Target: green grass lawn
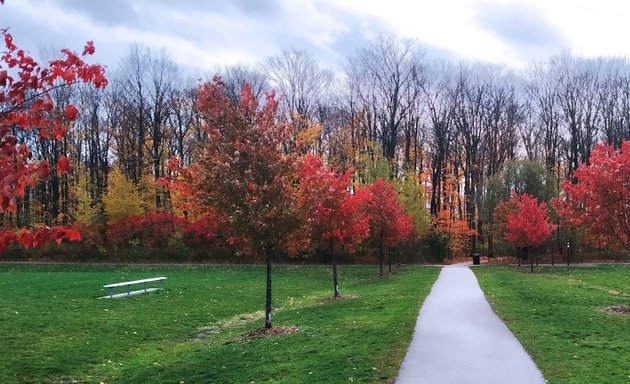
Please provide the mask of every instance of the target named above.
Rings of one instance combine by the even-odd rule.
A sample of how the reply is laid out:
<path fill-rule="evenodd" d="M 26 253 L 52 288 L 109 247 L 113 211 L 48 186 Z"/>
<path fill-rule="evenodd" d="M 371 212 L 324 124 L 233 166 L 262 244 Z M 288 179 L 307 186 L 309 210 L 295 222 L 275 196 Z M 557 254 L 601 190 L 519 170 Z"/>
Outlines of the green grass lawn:
<path fill-rule="evenodd" d="M 630 303 L 630 266 L 600 266 L 596 267 L 541 267 L 533 274 L 508 267 L 483 267 L 474 269 L 483 290 L 495 309 L 528 351 L 550 384 L 573 383 L 596 384 L 630 383 L 630 317 L 619 314 L 610 314 L 601 310 L 605 307 Z"/>
<path fill-rule="evenodd" d="M 0 265 L 0 383 L 381 383 L 395 377 L 411 337 L 417 312 L 440 270 L 428 267 L 409 267 L 401 269 L 391 277 L 377 278 L 377 267 L 341 266 L 341 295 L 356 295 L 355 300 L 327 301 L 332 291 L 330 268 L 321 266 L 274 266 L 274 326 L 298 326 L 301 331 L 288 335 L 243 340 L 240 335 L 263 326 L 264 290 L 264 266 L 164 266 Z M 114 300 L 96 300 L 105 293 L 102 284 L 161 275 L 168 276 L 164 291 Z"/>

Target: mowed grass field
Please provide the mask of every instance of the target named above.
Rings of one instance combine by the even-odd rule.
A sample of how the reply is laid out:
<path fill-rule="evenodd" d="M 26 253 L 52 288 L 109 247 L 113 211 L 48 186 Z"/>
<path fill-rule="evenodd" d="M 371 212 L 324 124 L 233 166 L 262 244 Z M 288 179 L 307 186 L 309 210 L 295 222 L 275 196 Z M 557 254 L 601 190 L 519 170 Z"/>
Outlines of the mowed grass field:
<path fill-rule="evenodd" d="M 534 274 L 509 267 L 485 267 L 473 269 L 487 297 L 495 310 L 521 342 L 539 367 L 550 384 L 605 384 L 630 383 L 630 316 L 604 312 L 604 307 L 630 304 L 630 265 L 616 266 L 581 267 L 539 267 Z"/>
<path fill-rule="evenodd" d="M 300 330 L 294 334 L 246 339 L 242 335 L 263 325 L 265 266 L 111 266 L 69 265 L 5 265 L 0 266 L 0 383 L 366 383 L 382 383 L 394 378 L 410 341 L 418 311 L 440 269 L 431 267 L 406 267 L 385 278 L 377 278 L 378 267 L 340 266 L 341 294 L 357 296 L 351 300 L 331 301 L 332 285 L 330 268 L 325 266 L 274 266 L 274 326 L 297 326 Z M 165 291 L 112 300 L 97 300 L 106 293 L 102 284 L 156 276 L 167 276 Z"/>

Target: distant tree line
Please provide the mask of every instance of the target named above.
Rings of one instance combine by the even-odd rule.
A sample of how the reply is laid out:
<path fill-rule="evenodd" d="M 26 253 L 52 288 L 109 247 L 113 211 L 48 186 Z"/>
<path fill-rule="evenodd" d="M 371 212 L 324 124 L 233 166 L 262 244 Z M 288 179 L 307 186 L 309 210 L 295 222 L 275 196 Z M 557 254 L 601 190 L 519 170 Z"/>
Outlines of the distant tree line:
<path fill-rule="evenodd" d="M 492 254 L 495 240 L 492 212 L 501 199 L 509 197 L 512 188 L 547 201 L 559 193 L 561 180 L 571 177 L 580 164 L 587 161 L 596 143 L 604 141 L 617 148 L 630 137 L 630 61 L 623 57 L 584 58 L 565 52 L 520 71 L 481 62 L 451 62 L 431 57 L 412 41 L 389 35 L 380 35 L 348 56 L 344 71 L 336 73 L 324 68 L 308 51 L 292 48 L 265 58 L 257 65 L 230 65 L 217 71 L 225 86 L 225 91 L 232 103 L 239 103 L 242 86 L 247 83 L 258 100 L 273 89 L 281 98 L 280 117 L 293 125 L 302 152 L 321 156 L 327 164 L 341 170 L 354 169 L 355 184 L 368 184 L 380 178 L 399 183 L 401 191 L 410 179 L 418 192 L 418 211 L 426 210 L 427 233 L 437 233 L 455 223 L 465 222 L 472 239 L 464 248 L 472 252 L 485 245 Z M 30 190 L 18 201 L 16 213 L 3 214 L 3 226 L 15 228 L 62 224 L 106 224 L 129 214 L 172 212 L 174 195 L 154 181 L 169 175 L 168 160 L 176 156 L 185 165 L 194 162 L 209 139 L 203 128 L 197 102 L 199 84 L 167 55 L 134 43 L 117 68 L 108 73 L 109 87 L 102 89 L 79 85 L 54 90 L 51 95 L 59 109 L 72 102 L 81 112 L 61 141 L 36 137 L 28 132 L 16 132 L 19 141 L 32 145 L 33 157 L 55 163 L 64 155 L 72 161 L 71 173 L 54 175 Z M 559 230 L 555 242 L 560 245 Z"/>

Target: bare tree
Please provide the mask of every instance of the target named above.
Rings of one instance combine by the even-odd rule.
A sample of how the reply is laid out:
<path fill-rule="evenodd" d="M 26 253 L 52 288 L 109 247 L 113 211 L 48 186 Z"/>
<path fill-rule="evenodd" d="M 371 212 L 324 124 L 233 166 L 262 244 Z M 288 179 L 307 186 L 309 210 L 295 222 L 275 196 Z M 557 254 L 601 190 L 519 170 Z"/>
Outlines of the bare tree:
<path fill-rule="evenodd" d="M 426 106 L 426 113 L 430 127 L 429 140 L 429 149 L 431 160 L 431 183 L 430 212 L 436 217 L 442 206 L 442 184 L 446 176 L 448 159 L 451 155 L 453 133 L 453 113 L 450 95 L 452 82 L 452 68 L 449 63 L 441 62 L 435 62 L 430 65 L 431 72 L 427 75 L 427 81 L 422 84 L 423 101 Z"/>
<path fill-rule="evenodd" d="M 255 97 L 259 100 L 264 94 L 264 93 L 270 90 L 266 76 L 263 72 L 255 68 L 241 64 L 237 65 L 227 66 L 221 71 L 218 72 L 218 74 L 225 85 L 225 89 L 230 99 L 234 104 L 238 104 L 240 100 L 240 94 L 242 89 L 245 84 L 249 85 Z"/>
<path fill-rule="evenodd" d="M 292 122 L 297 122 L 293 113 L 313 121 L 316 116 L 318 101 L 323 98 L 334 77 L 331 71 L 321 68 L 313 57 L 306 51 L 293 48 L 284 50 L 278 55 L 267 57 L 261 65 L 261 70 L 266 76 L 270 86 L 278 91 L 282 98 L 285 113 Z"/>
<path fill-rule="evenodd" d="M 601 62 L 594 60 L 578 58 L 566 53 L 554 58 L 551 63 L 558 71 L 558 101 L 562 112 L 561 117 L 564 128 L 568 135 L 564 141 L 564 150 L 567 162 L 567 173 L 570 177 L 574 170 L 582 163 L 588 161 L 592 149 L 596 142 L 598 134 L 599 106 L 597 95 L 599 84 L 599 73 Z"/>
<path fill-rule="evenodd" d="M 366 47 L 359 50 L 350 60 L 349 66 L 353 71 L 347 75 L 355 77 L 360 76 L 362 81 L 366 86 L 356 87 L 357 95 L 367 113 L 369 119 L 374 119 L 375 136 L 382 145 L 385 156 L 389 159 L 394 159 L 396 155 L 396 149 L 399 137 L 404 126 L 413 127 L 410 123 L 410 117 L 420 94 L 419 87 L 422 71 L 423 53 L 419 52 L 411 40 L 401 40 L 393 35 L 379 35 Z"/>

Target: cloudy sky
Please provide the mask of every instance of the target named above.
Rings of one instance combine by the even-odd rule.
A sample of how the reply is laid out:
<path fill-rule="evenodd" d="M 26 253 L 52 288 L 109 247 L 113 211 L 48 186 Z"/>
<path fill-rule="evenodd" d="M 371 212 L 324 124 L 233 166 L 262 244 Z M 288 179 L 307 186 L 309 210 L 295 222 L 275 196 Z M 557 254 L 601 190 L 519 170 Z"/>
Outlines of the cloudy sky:
<path fill-rule="evenodd" d="M 0 11 L 0 27 L 9 27 L 17 43 L 35 54 L 45 47 L 68 47 L 80 52 L 86 40 L 93 40 L 97 50 L 94 60 L 114 69 L 132 42 L 140 42 L 154 50 L 164 49 L 178 62 L 190 70 L 205 74 L 225 65 L 241 63 L 255 63 L 266 56 L 276 54 L 283 48 L 293 47 L 308 50 L 325 66 L 334 69 L 342 68 L 346 57 L 377 33 L 395 33 L 402 37 L 412 38 L 432 56 L 455 60 L 466 59 L 502 63 L 514 68 L 522 68 L 534 60 L 543 60 L 566 49 L 585 56 L 610 55 L 630 55 L 630 24 L 627 20 L 630 10 L 630 2 L 623 0 L 530 0 L 518 1 L 496 0 L 152 0 L 6 0 Z"/>

